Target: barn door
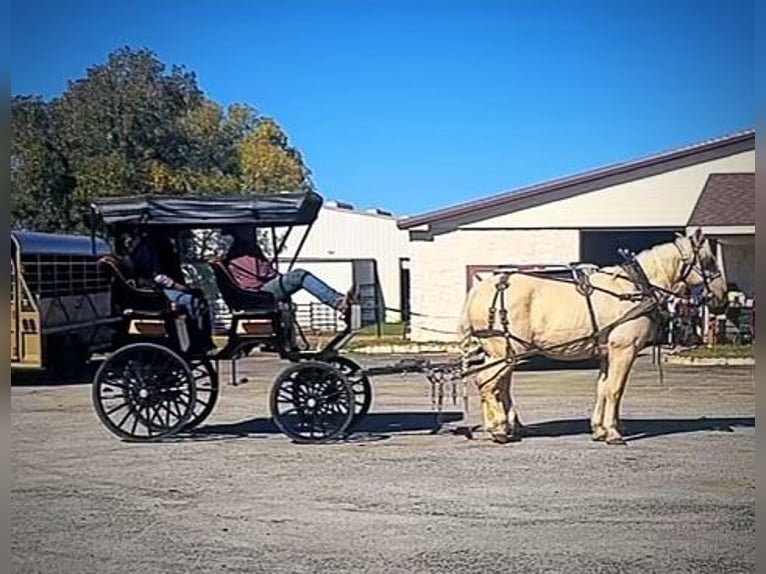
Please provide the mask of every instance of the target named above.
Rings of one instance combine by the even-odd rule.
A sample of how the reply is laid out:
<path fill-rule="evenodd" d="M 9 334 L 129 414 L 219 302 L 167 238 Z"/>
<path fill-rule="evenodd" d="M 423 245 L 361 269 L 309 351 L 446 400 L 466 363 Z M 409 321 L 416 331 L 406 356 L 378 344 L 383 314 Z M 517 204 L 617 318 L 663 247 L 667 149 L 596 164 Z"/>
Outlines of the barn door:
<path fill-rule="evenodd" d="M 352 268 L 353 282 L 359 290 L 359 300 L 362 312 L 362 326 L 378 324 L 383 323 L 385 316 L 384 308 L 385 306 L 383 299 L 377 269 L 377 264 L 375 260 L 369 259 L 358 259 L 352 261 Z"/>

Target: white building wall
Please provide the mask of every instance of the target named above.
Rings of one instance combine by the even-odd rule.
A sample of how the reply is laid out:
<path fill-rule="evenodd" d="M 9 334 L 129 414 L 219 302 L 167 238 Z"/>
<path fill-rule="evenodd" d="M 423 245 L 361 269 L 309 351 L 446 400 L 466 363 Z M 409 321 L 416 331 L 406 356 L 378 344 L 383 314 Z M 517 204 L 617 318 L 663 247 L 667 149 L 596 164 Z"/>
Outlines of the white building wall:
<path fill-rule="evenodd" d="M 755 150 L 742 153 L 587 193 L 570 198 L 499 216 L 465 226 L 465 228 L 505 228 L 574 227 L 587 228 L 608 227 L 684 227 L 689 218 L 710 173 L 755 172 Z"/>
<path fill-rule="evenodd" d="M 407 231 L 398 229 L 395 217 L 361 210 L 334 207 L 329 201 L 322 208 L 300 252 L 298 266 L 311 271 L 340 292 L 344 292 L 351 286 L 352 272 L 350 262 L 339 265 L 331 260 L 376 259 L 380 282 L 386 307 L 393 309 L 401 309 L 399 259 L 409 257 L 410 245 Z M 289 261 L 299 245 L 304 229 L 296 227 L 290 236 L 280 259 Z M 390 310 L 386 316 L 386 321 L 399 321 L 399 313 Z M 295 302 L 314 301 L 313 297 L 302 294 Z M 328 261 L 309 263 L 309 259 L 320 259 Z"/>
<path fill-rule="evenodd" d="M 727 281 L 735 284 L 750 297 L 754 297 L 755 287 L 755 239 L 753 235 L 749 237 L 717 237 L 722 249 L 723 271 Z"/>
<path fill-rule="evenodd" d="M 456 339 L 459 316 L 466 294 L 468 266 L 485 265 L 492 266 L 511 263 L 569 263 L 579 259 L 579 230 L 530 230 L 482 231 L 462 229 L 448 234 L 436 236 L 432 242 L 418 241 L 411 244 L 412 259 L 411 272 L 411 307 L 413 314 L 411 322 L 411 340 L 416 341 L 452 341 Z"/>

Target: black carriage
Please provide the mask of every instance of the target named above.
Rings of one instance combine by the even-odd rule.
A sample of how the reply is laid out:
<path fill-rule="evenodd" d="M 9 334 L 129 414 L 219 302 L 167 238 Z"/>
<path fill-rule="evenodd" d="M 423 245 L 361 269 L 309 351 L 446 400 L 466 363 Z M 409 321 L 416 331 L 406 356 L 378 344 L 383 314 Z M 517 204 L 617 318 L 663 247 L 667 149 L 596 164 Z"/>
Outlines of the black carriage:
<path fill-rule="evenodd" d="M 211 414 L 219 393 L 219 362 L 231 361 L 232 379 L 236 382 L 236 361 L 258 350 L 270 352 L 291 363 L 276 379 L 270 391 L 270 411 L 276 426 L 297 442 L 325 442 L 347 436 L 370 407 L 372 391 L 368 375 L 352 360 L 338 353 L 360 326 L 360 305 L 352 304 L 342 319 L 346 326 L 321 349 L 310 350 L 299 342 L 300 330 L 292 303 L 277 302 L 269 292 L 240 289 L 219 258 L 207 260 L 219 292 L 232 314 L 224 347 L 211 351 L 197 350 L 189 343 L 190 318 L 170 301 L 159 287 L 138 287 L 114 254 L 99 260 L 111 272 L 113 311 L 121 317 L 121 327 L 112 347 L 93 379 L 92 396 L 98 417 L 111 432 L 126 441 L 156 441 L 197 427 Z M 174 237 L 202 230 L 214 230 L 234 226 L 248 226 L 271 235 L 273 263 L 294 228 L 304 228 L 303 236 L 288 266 L 292 267 L 322 205 L 322 198 L 314 192 L 234 197 L 142 196 L 98 201 L 92 205 L 95 238 L 98 226 L 112 239 L 137 230 L 155 229 Z"/>

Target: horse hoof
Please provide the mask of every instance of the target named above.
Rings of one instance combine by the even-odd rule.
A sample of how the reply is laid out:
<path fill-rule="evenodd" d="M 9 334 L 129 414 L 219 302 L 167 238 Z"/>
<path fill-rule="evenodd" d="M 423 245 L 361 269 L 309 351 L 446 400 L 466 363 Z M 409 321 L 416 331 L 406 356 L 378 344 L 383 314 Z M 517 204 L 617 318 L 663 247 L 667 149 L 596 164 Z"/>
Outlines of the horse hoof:
<path fill-rule="evenodd" d="M 623 437 L 613 437 L 611 438 L 607 438 L 605 441 L 607 445 L 625 445 L 627 444 Z"/>
<path fill-rule="evenodd" d="M 608 435 L 607 431 L 604 427 L 597 425 L 591 425 L 591 441 L 597 442 L 604 441 Z"/>
<path fill-rule="evenodd" d="M 492 441 L 498 444 L 507 444 L 511 440 L 509 436 L 505 434 L 492 434 L 491 437 Z"/>

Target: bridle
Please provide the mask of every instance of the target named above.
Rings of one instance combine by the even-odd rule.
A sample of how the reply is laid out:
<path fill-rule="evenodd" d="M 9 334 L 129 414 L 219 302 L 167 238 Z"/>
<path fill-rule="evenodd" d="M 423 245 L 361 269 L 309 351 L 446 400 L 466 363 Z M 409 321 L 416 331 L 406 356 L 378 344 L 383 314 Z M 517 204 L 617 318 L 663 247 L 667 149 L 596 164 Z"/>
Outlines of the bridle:
<path fill-rule="evenodd" d="M 722 277 L 722 272 L 716 267 L 715 272 L 708 269 L 701 263 L 700 249 L 695 241 L 689 240 L 693 256 L 689 257 L 675 239 L 674 244 L 678 250 L 682 260 L 682 265 L 680 275 L 680 281 L 688 285 L 687 281 L 692 272 L 696 272 L 702 280 L 703 292 L 705 300 L 709 300 L 711 292 L 710 283 L 716 279 Z"/>

